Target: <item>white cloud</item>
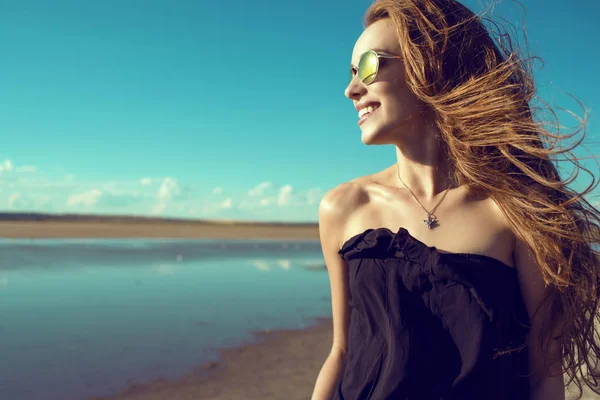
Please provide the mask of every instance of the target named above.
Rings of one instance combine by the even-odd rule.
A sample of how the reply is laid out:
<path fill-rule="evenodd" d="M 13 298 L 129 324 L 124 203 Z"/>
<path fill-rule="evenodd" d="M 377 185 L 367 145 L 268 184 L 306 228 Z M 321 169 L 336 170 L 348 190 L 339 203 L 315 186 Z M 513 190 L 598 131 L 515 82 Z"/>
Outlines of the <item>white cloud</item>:
<path fill-rule="evenodd" d="M 272 182 L 262 182 L 254 188 L 249 191 L 248 193 L 250 197 L 254 197 L 261 196 L 263 195 L 264 191 L 272 186 Z"/>
<path fill-rule="evenodd" d="M 156 198 L 158 199 L 158 203 L 152 206 L 152 214 L 160 214 L 164 213 L 167 208 L 169 201 L 173 200 L 174 197 L 178 196 L 181 192 L 179 185 L 176 179 L 169 177 L 165 177 L 162 181 L 158 190 L 156 194 Z"/>
<path fill-rule="evenodd" d="M 5 172 L 12 171 L 14 167 L 11 161 L 7 159 L 0 166 L 0 172 Z"/>
<path fill-rule="evenodd" d="M 304 191 L 296 191 L 291 184 L 286 184 L 276 189 L 270 182 L 263 182 L 248 192 L 248 196 L 236 203 L 240 209 L 260 211 L 263 214 L 269 210 L 279 207 L 291 207 L 289 206 L 300 207 L 313 206 L 319 202 L 323 194 L 321 188 L 311 188 Z"/>
<path fill-rule="evenodd" d="M 289 184 L 287 184 L 282 187 L 279 192 L 277 200 L 277 204 L 280 206 L 288 205 L 290 202 L 291 196 L 293 191 L 293 187 Z"/>
<path fill-rule="evenodd" d="M 158 191 L 157 197 L 161 200 L 165 201 L 170 199 L 180 193 L 180 189 L 176 180 L 170 177 L 165 177 L 162 182 Z"/>
<path fill-rule="evenodd" d="M 232 208 L 233 204 L 233 202 L 232 198 L 228 198 L 224 200 L 219 204 L 220 208 L 227 209 Z"/>
<path fill-rule="evenodd" d="M 109 180 L 105 179 L 92 181 L 80 178 L 76 180 L 75 175 L 65 171 L 58 177 L 52 179 L 31 165 L 19 165 L 7 159 L 0 159 L 0 190 L 4 190 L 4 202 L 0 201 L 0 206 L 9 209 L 24 209 L 47 212 L 66 212 L 70 209 L 87 209 L 100 213 L 156 214 L 194 218 L 202 215 L 221 218 L 264 219 L 286 219 L 288 207 L 294 206 L 294 210 L 289 217 L 298 218 L 305 214 L 311 216 L 312 209 L 322 196 L 320 189 L 299 190 L 291 184 L 280 185 L 266 180 L 253 187 L 238 192 L 233 188 L 218 186 L 210 188 L 207 194 L 194 185 L 187 185 L 173 177 L 159 177 L 141 176 L 133 180 Z"/>
<path fill-rule="evenodd" d="M 93 189 L 86 192 L 78 194 L 74 194 L 69 197 L 66 204 L 68 206 L 81 206 L 79 205 L 88 206 L 93 206 L 97 204 L 98 200 L 102 195 L 101 191 L 97 189 Z"/>
<path fill-rule="evenodd" d="M 273 197 L 266 197 L 268 198 L 264 198 L 260 199 L 259 204 L 261 206 L 268 206 L 274 203 L 275 203 L 276 199 Z"/>

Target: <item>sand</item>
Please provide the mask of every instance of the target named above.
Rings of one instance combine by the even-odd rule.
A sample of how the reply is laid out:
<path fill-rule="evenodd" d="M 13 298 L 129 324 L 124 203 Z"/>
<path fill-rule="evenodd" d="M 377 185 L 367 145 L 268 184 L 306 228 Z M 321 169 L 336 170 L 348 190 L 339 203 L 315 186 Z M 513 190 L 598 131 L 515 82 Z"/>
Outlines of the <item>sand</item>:
<path fill-rule="evenodd" d="M 0 221 L 0 238 L 28 238 L 32 239 L 49 238 L 173 238 L 240 239 L 318 239 L 318 224 L 272 224 L 250 223 L 225 223 L 185 221 L 181 222 L 159 221 L 122 221 L 118 220 L 96 221 L 87 220 L 77 221 Z"/>
<path fill-rule="evenodd" d="M 201 366 L 188 375 L 173 381 L 157 381 L 147 384 L 133 385 L 124 391 L 113 396 L 93 398 L 89 400 L 252 400 L 305 400 L 310 398 L 318 374 L 330 350 L 332 341 L 332 319 L 319 319 L 315 325 L 303 330 L 283 330 L 257 333 L 256 343 L 240 347 L 222 350 L 219 361 Z"/>

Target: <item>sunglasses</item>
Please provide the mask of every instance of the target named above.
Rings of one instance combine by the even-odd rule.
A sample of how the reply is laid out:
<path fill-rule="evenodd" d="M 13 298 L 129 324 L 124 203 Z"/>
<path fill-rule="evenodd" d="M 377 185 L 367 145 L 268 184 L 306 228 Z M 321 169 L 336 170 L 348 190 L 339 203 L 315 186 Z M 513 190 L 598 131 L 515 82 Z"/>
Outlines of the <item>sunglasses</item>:
<path fill-rule="evenodd" d="M 367 85 L 373 82 L 375 79 L 379 70 L 380 62 L 379 58 L 402 58 L 399 56 L 380 54 L 373 50 L 369 50 L 361 55 L 358 65 L 358 67 L 350 67 L 349 81 L 352 81 L 354 75 L 357 75 L 361 82 Z"/>

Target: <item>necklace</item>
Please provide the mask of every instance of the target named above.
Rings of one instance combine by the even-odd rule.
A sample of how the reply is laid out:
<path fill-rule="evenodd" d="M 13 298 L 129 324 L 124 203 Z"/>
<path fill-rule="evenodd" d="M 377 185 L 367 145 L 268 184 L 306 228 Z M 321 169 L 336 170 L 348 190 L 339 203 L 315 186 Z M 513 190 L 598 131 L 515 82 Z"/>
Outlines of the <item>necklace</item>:
<path fill-rule="evenodd" d="M 431 211 L 428 211 L 421 203 L 415 195 L 407 185 L 403 181 L 400 176 L 399 166 L 398 165 L 397 173 L 400 180 L 404 186 L 410 193 L 416 201 L 423 209 L 427 215 L 427 219 L 423 221 L 429 229 L 433 229 L 438 220 L 434 213 L 437 208 L 444 199 L 448 192 L 449 188 L 446 189 L 441 199 L 440 200 Z"/>

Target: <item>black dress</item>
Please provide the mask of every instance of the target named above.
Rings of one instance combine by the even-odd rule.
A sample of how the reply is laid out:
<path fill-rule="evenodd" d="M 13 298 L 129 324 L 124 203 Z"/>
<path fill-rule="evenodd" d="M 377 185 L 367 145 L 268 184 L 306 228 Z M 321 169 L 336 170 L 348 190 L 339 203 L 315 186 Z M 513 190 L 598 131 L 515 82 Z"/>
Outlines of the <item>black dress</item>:
<path fill-rule="evenodd" d="M 526 344 L 528 319 L 519 288 L 516 270 L 494 258 L 483 255 L 464 253 L 443 253 L 411 236 L 403 227 L 396 234 L 385 228 L 367 230 L 344 243 L 340 253 L 348 263 L 351 314 L 346 365 L 334 395 L 333 400 L 387 400 L 391 399 L 424 400 L 475 399 L 482 400 L 529 399 L 528 358 Z"/>

